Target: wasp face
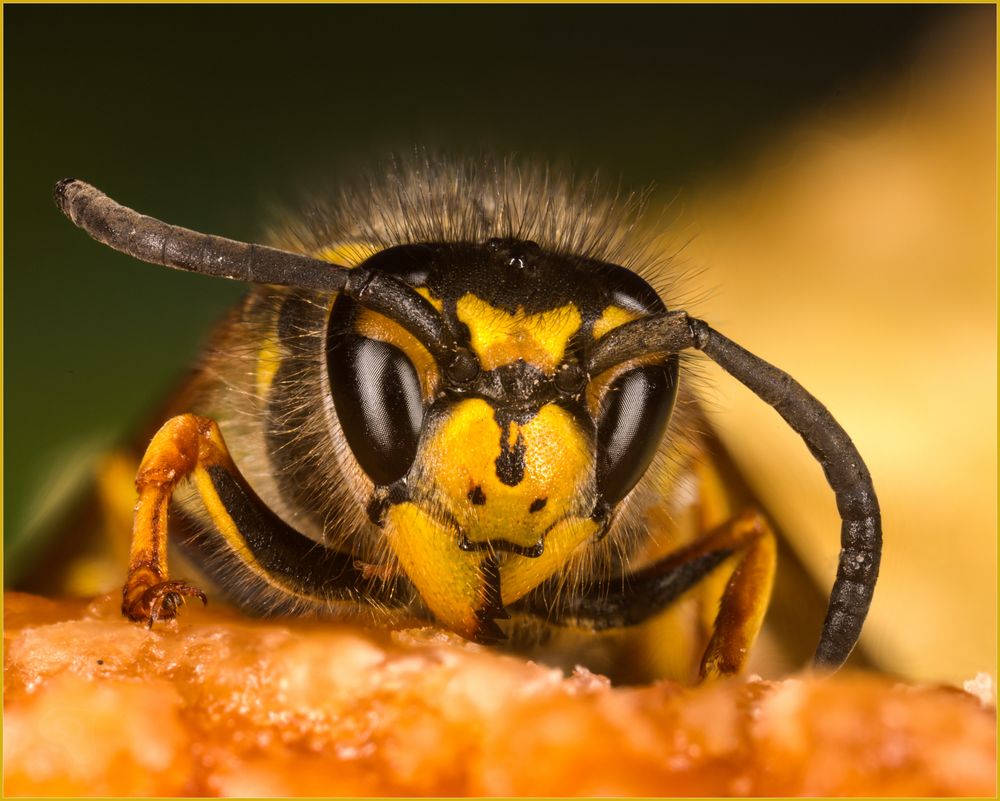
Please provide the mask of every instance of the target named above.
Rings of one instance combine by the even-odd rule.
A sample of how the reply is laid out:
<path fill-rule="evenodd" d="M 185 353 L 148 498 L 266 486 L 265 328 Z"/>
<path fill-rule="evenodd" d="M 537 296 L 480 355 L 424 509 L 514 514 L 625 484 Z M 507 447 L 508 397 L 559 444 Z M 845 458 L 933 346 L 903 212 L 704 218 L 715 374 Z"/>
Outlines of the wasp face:
<path fill-rule="evenodd" d="M 592 344 L 619 323 L 664 310 L 653 290 L 632 273 L 609 264 L 543 252 L 534 242 L 492 240 L 485 243 L 432 243 L 391 248 L 370 258 L 364 266 L 383 270 L 411 285 L 438 310 L 466 357 L 443 369 L 412 334 L 344 295 L 335 302 L 329 325 L 328 368 L 335 406 L 347 443 L 374 487 L 368 506 L 371 519 L 382 529 L 403 569 L 437 619 L 463 634 L 485 641 L 502 636 L 494 620 L 505 616 L 504 608 L 562 569 L 575 553 L 604 531 L 616 507 L 641 478 L 652 459 L 669 418 L 677 387 L 677 358 L 640 364 L 628 363 L 602 377 L 586 376 L 583 366 Z"/>
<path fill-rule="evenodd" d="M 436 506 L 455 523 L 459 531 L 458 546 L 467 551 L 488 551 L 538 557 L 544 552 L 546 535 L 556 523 L 568 517 L 591 517 L 595 495 L 592 433 L 562 407 L 553 403 L 515 415 L 483 399 L 475 398 L 452 404 L 430 428 L 418 462 L 417 483 L 428 506 Z"/>

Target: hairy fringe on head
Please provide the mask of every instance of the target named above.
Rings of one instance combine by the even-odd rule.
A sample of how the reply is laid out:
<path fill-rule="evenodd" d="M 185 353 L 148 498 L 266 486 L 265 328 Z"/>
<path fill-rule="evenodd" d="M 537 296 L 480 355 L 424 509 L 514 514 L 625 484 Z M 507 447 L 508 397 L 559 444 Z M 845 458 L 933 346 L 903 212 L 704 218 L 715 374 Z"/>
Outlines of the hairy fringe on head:
<path fill-rule="evenodd" d="M 671 259 L 649 234 L 662 219 L 651 219 L 647 209 L 651 188 L 626 193 L 619 185 L 610 186 L 596 173 L 580 176 L 569 170 L 511 157 L 458 160 L 416 151 L 412 156 L 394 158 L 342 185 L 336 195 L 311 199 L 299 215 L 289 215 L 268 233 L 276 245 L 303 253 L 315 253 L 346 243 L 365 243 L 374 251 L 401 244 L 450 241 L 482 242 L 491 237 L 526 239 L 558 254 L 573 254 L 620 265 L 642 276 L 665 300 L 675 291 L 677 276 L 666 269 Z"/>

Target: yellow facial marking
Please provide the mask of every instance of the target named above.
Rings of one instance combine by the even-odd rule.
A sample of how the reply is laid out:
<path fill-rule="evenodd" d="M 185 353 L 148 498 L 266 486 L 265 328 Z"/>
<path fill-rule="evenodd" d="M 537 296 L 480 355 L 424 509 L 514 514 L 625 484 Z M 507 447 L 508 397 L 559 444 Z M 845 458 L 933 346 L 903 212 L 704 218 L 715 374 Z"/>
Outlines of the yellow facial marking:
<path fill-rule="evenodd" d="M 599 339 L 611 330 L 638 318 L 640 314 L 615 306 L 608 306 L 604 311 L 599 319 L 595 323 L 593 329 L 593 335 L 594 339 Z"/>
<path fill-rule="evenodd" d="M 622 374 L 634 368 L 638 364 L 647 363 L 654 363 L 660 360 L 660 356 L 654 356 L 649 359 L 642 357 L 615 365 L 598 376 L 593 376 L 585 391 L 585 400 L 589 412 L 596 418 L 599 413 L 602 400 L 606 392 L 613 382 Z M 615 328 L 640 317 L 638 313 L 616 306 L 608 306 L 593 326 L 593 339 L 599 339 Z"/>
<path fill-rule="evenodd" d="M 384 533 L 407 575 L 417 588 L 423 600 L 441 623 L 468 638 L 473 638 L 480 623 L 474 612 L 482 607 L 485 599 L 486 587 L 480 567 L 484 554 L 460 551 L 456 529 L 439 522 L 412 503 L 402 503 L 388 509 Z"/>
<path fill-rule="evenodd" d="M 598 524 L 588 518 L 572 517 L 560 521 L 547 533 L 544 552 L 537 559 L 516 555 L 509 555 L 500 567 L 501 585 L 501 600 L 504 605 L 512 603 L 536 587 L 563 567 L 576 549 L 588 542 L 597 534 Z"/>
<path fill-rule="evenodd" d="M 496 573 L 484 570 L 485 560 L 496 557 L 501 604 L 514 601 L 560 570 L 575 551 L 597 534 L 597 524 L 589 519 L 588 498 L 593 498 L 594 460 L 590 440 L 571 413 L 552 403 L 524 422 L 498 419 L 494 409 L 485 399 L 473 398 L 457 403 L 428 435 L 416 458 L 420 473 L 411 484 L 418 492 L 411 501 L 392 506 L 387 513 L 385 535 L 399 562 L 439 621 L 465 636 L 473 636 L 483 624 L 476 612 L 497 603 Z M 511 547 L 532 551 L 541 543 L 541 555 L 527 556 L 511 551 Z M 482 547 L 463 551 L 461 544 Z"/>
<path fill-rule="evenodd" d="M 418 287 L 414 290 L 420 295 L 430 302 L 433 307 L 439 312 L 443 311 L 443 301 L 437 298 L 435 298 L 427 287 Z"/>
<path fill-rule="evenodd" d="M 523 424 L 512 421 L 503 427 L 496 419 L 493 407 L 482 399 L 470 399 L 457 404 L 440 427 L 433 433 L 419 459 L 427 469 L 426 480 L 434 486 L 437 501 L 444 504 L 470 542 L 503 540 L 528 549 L 536 546 L 549 527 L 570 512 L 592 480 L 593 458 L 589 442 L 571 414 L 555 404 L 543 406 L 535 416 Z"/>
<path fill-rule="evenodd" d="M 563 359 L 568 341 L 579 328 L 583 319 L 573 303 L 548 311 L 528 315 L 520 307 L 513 315 L 496 308 L 469 292 L 457 301 L 456 310 L 458 319 L 469 327 L 472 348 L 478 356 L 483 369 L 490 370 L 522 359 L 551 376 Z"/>

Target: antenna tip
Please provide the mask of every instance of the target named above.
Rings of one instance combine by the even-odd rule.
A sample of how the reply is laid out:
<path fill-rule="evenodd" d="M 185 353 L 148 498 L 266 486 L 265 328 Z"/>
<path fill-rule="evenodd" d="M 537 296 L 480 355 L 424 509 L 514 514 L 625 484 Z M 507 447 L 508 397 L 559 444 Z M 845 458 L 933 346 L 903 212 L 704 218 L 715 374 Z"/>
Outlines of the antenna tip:
<path fill-rule="evenodd" d="M 64 213 L 68 213 L 68 208 L 71 198 L 71 186 L 84 183 L 74 178 L 66 178 L 57 182 L 53 189 L 53 198 L 55 203 Z"/>

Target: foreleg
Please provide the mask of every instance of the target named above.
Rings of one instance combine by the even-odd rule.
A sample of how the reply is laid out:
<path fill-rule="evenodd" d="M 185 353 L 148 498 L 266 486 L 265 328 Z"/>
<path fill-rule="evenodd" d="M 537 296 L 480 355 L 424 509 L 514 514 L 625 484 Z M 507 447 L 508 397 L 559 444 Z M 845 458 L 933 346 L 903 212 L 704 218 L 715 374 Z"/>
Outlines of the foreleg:
<path fill-rule="evenodd" d="M 404 604 L 406 593 L 393 578 L 374 577 L 350 555 L 330 549 L 296 532 L 269 509 L 249 486 L 233 462 L 215 421 L 186 413 L 169 420 L 153 437 L 140 466 L 136 480 L 139 498 L 135 511 L 128 575 L 123 590 L 122 610 L 126 617 L 151 625 L 158 619 L 174 617 L 186 595 L 206 599 L 202 591 L 187 582 L 169 580 L 167 564 L 167 533 L 169 500 L 181 481 L 191 479 L 212 524 L 210 531 L 197 537 L 197 547 L 211 561 L 225 565 L 219 574 L 257 587 L 257 594 L 276 599 L 275 608 L 343 601 L 397 608 Z"/>

